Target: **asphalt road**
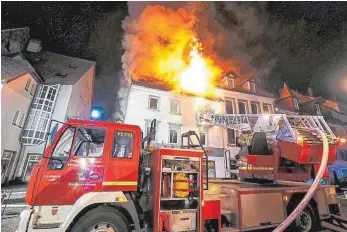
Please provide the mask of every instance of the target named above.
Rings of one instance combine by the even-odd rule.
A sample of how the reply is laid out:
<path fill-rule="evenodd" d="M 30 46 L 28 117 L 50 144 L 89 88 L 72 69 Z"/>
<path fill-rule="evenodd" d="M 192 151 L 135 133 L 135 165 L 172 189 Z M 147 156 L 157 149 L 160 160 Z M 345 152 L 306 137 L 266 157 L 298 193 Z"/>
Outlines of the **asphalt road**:
<path fill-rule="evenodd" d="M 5 204 L 1 206 L 2 214 L 1 219 L 1 231 L 4 232 L 15 232 L 15 231 L 18 227 L 20 218 L 19 217 L 20 212 L 26 207 L 25 198 L 25 188 L 18 188 L 14 190 L 13 191 L 10 198 L 5 198 L 5 202 L 7 205 L 5 209 L 4 208 Z M 340 202 L 343 207 L 344 212 L 344 218 L 347 218 L 347 199 L 342 198 L 341 196 L 340 201 Z M 329 230 L 323 230 L 325 231 L 320 231 L 322 232 L 326 232 Z"/>

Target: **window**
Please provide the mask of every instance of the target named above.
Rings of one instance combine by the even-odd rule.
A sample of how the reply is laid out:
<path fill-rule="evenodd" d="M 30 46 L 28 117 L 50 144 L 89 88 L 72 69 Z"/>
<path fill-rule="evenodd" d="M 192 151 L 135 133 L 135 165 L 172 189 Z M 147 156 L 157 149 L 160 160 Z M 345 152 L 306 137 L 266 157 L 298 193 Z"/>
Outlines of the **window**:
<path fill-rule="evenodd" d="M 26 91 L 29 92 L 29 90 L 31 82 L 31 78 L 28 78 L 25 88 Z"/>
<path fill-rule="evenodd" d="M 227 84 L 228 88 L 234 88 L 235 86 L 234 79 L 233 78 L 229 78 L 228 76 L 227 80 Z"/>
<path fill-rule="evenodd" d="M 244 89 L 249 90 L 251 90 L 250 86 L 250 82 L 248 81 L 246 82 L 242 85 Z"/>
<path fill-rule="evenodd" d="M 226 101 L 226 110 L 227 114 L 233 114 L 234 113 L 233 106 L 233 101 Z"/>
<path fill-rule="evenodd" d="M 271 113 L 271 109 L 270 105 L 265 105 L 264 103 L 263 108 L 263 114 L 270 114 Z"/>
<path fill-rule="evenodd" d="M 18 110 L 16 110 L 12 123 L 13 125 L 17 125 L 17 122 L 20 115 L 20 111 Z"/>
<path fill-rule="evenodd" d="M 75 156 L 88 157 L 100 157 L 103 155 L 103 151 L 104 147 L 106 131 L 104 129 L 88 128 L 79 128 L 77 134 L 75 143 L 74 148 L 74 152 Z"/>
<path fill-rule="evenodd" d="M 247 103 L 245 102 L 240 101 L 238 102 L 239 108 L 239 114 L 247 114 Z"/>
<path fill-rule="evenodd" d="M 252 83 L 250 84 L 251 90 L 253 93 L 256 93 L 256 87 L 255 83 Z"/>
<path fill-rule="evenodd" d="M 207 138 L 206 133 L 200 133 L 199 140 L 200 138 L 200 142 L 201 144 L 206 146 L 207 144 L 207 139 L 206 141 Z"/>
<path fill-rule="evenodd" d="M 51 157 L 57 159 L 61 160 L 60 161 L 52 159 L 50 159 L 48 165 L 48 169 L 53 170 L 62 169 L 69 157 L 73 139 L 75 131 L 75 128 L 67 128 L 62 135 L 59 140 L 55 147 Z"/>
<path fill-rule="evenodd" d="M 23 127 L 25 115 L 24 113 L 21 113 L 20 118 L 18 125 L 19 127 Z"/>
<path fill-rule="evenodd" d="M 299 108 L 298 100 L 294 98 L 293 99 L 294 106 L 296 109 L 300 109 Z"/>
<path fill-rule="evenodd" d="M 258 104 L 256 103 L 251 103 L 251 106 L 252 114 L 258 114 Z"/>
<path fill-rule="evenodd" d="M 315 108 L 316 112 L 317 115 L 321 115 L 321 112 L 319 104 L 315 104 Z"/>
<path fill-rule="evenodd" d="M 151 109 L 158 110 L 159 108 L 159 97 L 151 96 L 149 96 L 149 109 Z"/>
<path fill-rule="evenodd" d="M 33 97 L 34 96 L 37 85 L 36 84 L 32 84 L 30 91 L 30 93 Z"/>
<path fill-rule="evenodd" d="M 180 101 L 175 99 L 171 99 L 170 102 L 170 113 L 173 114 L 180 114 Z"/>
<path fill-rule="evenodd" d="M 34 145 L 38 145 L 44 142 L 44 135 L 49 131 L 48 125 L 53 113 L 54 107 L 55 102 L 59 91 L 59 85 L 39 85 L 38 88 L 37 93 L 34 98 L 32 105 L 28 114 L 28 119 L 26 120 L 22 137 L 22 141 L 23 145 L 28 145 L 26 146 Z"/>
<path fill-rule="evenodd" d="M 179 143 L 180 131 L 181 125 L 170 123 L 169 124 L 169 143 L 173 144 L 177 144 Z"/>
<path fill-rule="evenodd" d="M 235 145 L 236 143 L 236 137 L 235 130 L 233 129 L 227 129 L 228 137 L 228 144 L 231 145 Z"/>
<path fill-rule="evenodd" d="M 134 133 L 130 132 L 118 131 L 116 131 L 114 135 L 112 150 L 112 157 L 117 158 L 132 158 L 133 156 L 134 137 Z"/>

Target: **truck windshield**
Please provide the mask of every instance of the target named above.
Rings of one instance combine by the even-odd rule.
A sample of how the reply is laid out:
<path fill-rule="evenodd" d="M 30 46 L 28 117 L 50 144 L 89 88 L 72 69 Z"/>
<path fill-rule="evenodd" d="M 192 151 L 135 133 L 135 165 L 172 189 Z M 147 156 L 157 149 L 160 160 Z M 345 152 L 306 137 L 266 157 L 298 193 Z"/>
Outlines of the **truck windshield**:
<path fill-rule="evenodd" d="M 106 131 L 102 129 L 90 128 L 79 128 L 77 133 L 76 140 L 74 147 L 74 152 L 75 156 L 92 157 L 101 157 L 103 153 L 105 138 Z"/>

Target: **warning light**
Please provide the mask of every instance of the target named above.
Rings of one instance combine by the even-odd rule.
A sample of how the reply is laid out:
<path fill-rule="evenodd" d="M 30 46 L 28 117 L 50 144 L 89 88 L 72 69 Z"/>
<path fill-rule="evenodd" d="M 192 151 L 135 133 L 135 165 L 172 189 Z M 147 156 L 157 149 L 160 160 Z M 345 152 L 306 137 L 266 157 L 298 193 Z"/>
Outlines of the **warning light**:
<path fill-rule="evenodd" d="M 95 107 L 93 108 L 92 109 L 90 115 L 90 119 L 93 120 L 102 120 L 103 118 L 103 110 L 99 107 Z"/>
<path fill-rule="evenodd" d="M 340 142 L 341 144 L 345 144 L 346 143 L 346 139 L 344 138 L 340 138 Z"/>
<path fill-rule="evenodd" d="M 303 137 L 299 136 L 297 138 L 297 144 L 301 145 L 302 147 L 303 145 Z"/>

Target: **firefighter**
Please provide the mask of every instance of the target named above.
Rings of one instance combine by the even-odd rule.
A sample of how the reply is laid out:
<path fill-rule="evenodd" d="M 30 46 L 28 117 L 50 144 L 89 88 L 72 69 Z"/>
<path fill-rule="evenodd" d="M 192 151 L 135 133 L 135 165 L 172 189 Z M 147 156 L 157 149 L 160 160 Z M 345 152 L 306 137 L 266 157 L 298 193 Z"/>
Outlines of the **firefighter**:
<path fill-rule="evenodd" d="M 240 160 L 245 159 L 249 152 L 248 149 L 251 144 L 251 141 L 253 137 L 254 133 L 248 123 L 242 123 L 240 126 L 240 131 L 241 131 L 240 135 L 238 139 L 238 143 L 241 148 L 238 154 L 235 156 L 236 160 Z"/>

